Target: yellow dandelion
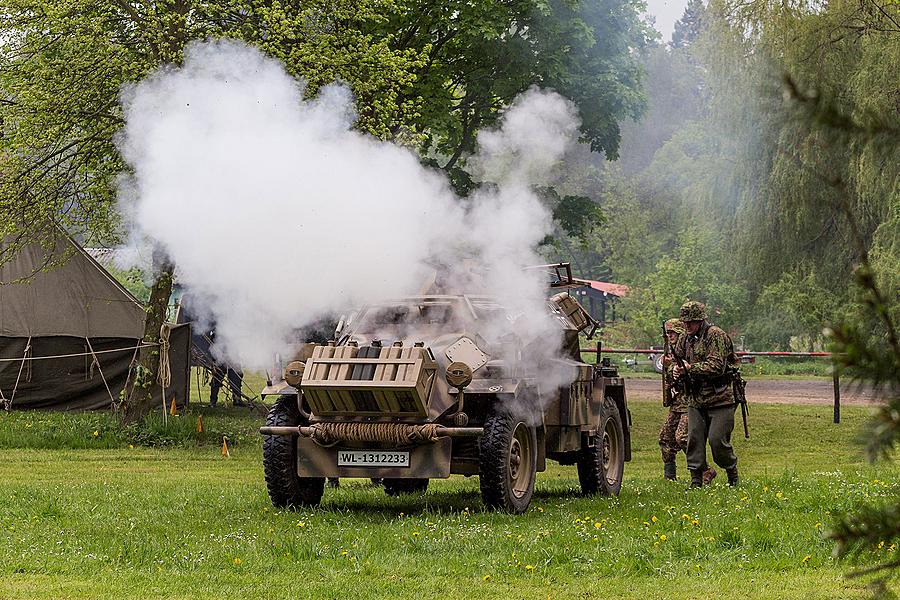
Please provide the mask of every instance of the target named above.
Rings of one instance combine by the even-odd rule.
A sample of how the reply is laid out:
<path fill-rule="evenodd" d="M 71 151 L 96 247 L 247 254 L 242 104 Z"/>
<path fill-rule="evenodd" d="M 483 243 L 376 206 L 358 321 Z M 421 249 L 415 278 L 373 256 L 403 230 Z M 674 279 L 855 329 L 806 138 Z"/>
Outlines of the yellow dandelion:
<path fill-rule="evenodd" d="M 695 519 L 691 521 L 691 524 L 694 526 L 698 526 L 699 524 L 699 520 Z"/>
<path fill-rule="evenodd" d="M 682 514 L 682 518 L 686 520 L 690 520 L 692 518 L 687 514 Z"/>
<path fill-rule="evenodd" d="M 537 507 L 537 511 L 541 513 L 545 512 L 543 511 L 545 510 L 541 507 Z"/>
<path fill-rule="evenodd" d="M 782 499 L 784 498 L 783 493 L 781 492 L 777 492 L 776 495 L 777 498 Z"/>
<path fill-rule="evenodd" d="M 296 525 L 296 526 L 300 528 L 304 528 L 306 525 L 307 524 L 303 521 L 298 521 Z"/>
<path fill-rule="evenodd" d="M 644 521 L 643 524 L 645 526 L 650 526 L 650 523 L 648 521 Z"/>
<path fill-rule="evenodd" d="M 768 492 L 769 491 L 769 487 L 767 486 L 765 486 L 763 490 L 764 492 Z"/>
<path fill-rule="evenodd" d="M 93 437 L 99 437 L 100 434 L 98 430 L 95 430 L 93 433 Z"/>
<path fill-rule="evenodd" d="M 492 580 L 492 576 L 488 574 L 483 576 L 483 581 L 487 582 Z"/>
<path fill-rule="evenodd" d="M 663 534 L 659 536 L 659 540 L 661 541 L 665 541 L 667 540 L 667 536 L 664 534 Z"/>
<path fill-rule="evenodd" d="M 802 560 L 802 564 L 807 564 L 810 560 L 811 559 L 811 555 L 805 555 L 803 559 Z"/>
<path fill-rule="evenodd" d="M 129 444 L 129 449 L 134 449 L 134 445 L 133 444 Z"/>
<path fill-rule="evenodd" d="M 240 566 L 242 562 L 242 561 L 239 557 L 235 557 L 233 560 L 234 567 L 235 566 Z"/>
<path fill-rule="evenodd" d="M 818 530 L 821 529 L 822 525 L 822 523 L 820 522 L 816 522 L 814 526 L 814 528 Z"/>
<path fill-rule="evenodd" d="M 880 541 L 877 547 L 879 549 L 883 548 L 885 544 L 885 542 L 884 541 Z"/>
<path fill-rule="evenodd" d="M 595 521 L 594 526 L 596 529 L 600 529 L 602 527 L 602 523 L 600 522 L 596 522 Z"/>
<path fill-rule="evenodd" d="M 525 570 L 528 571 L 533 571 L 535 567 L 533 565 L 529 564 L 527 565 L 525 565 Z"/>
<path fill-rule="evenodd" d="M 655 515 L 651 517 L 651 521 L 652 523 L 656 523 L 658 519 L 657 518 Z"/>
<path fill-rule="evenodd" d="M 417 537 L 421 534 L 420 533 L 419 531 L 415 531 L 411 534 L 415 537 Z"/>

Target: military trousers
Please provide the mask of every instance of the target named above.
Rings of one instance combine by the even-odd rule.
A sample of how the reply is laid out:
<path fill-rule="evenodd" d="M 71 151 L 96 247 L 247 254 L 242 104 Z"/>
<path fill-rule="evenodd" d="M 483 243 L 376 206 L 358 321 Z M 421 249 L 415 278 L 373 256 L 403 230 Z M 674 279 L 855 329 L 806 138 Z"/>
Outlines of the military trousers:
<path fill-rule="evenodd" d="M 735 404 L 709 408 L 688 407 L 688 427 L 687 464 L 691 471 L 705 471 L 708 467 L 706 456 L 706 446 L 708 440 L 714 462 L 723 469 L 731 469 L 737 465 L 737 459 L 731 443 L 731 437 L 734 427 Z"/>
<path fill-rule="evenodd" d="M 659 433 L 659 442 L 663 463 L 670 463 L 675 462 L 677 453 L 686 450 L 688 434 L 688 421 L 687 412 L 679 412 L 670 409 Z"/>

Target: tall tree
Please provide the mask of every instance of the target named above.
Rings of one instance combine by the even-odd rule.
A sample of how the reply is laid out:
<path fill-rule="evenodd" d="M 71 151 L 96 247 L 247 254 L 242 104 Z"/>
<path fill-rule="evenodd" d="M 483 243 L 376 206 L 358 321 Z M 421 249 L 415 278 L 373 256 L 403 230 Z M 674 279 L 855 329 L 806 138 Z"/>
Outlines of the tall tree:
<path fill-rule="evenodd" d="M 670 45 L 675 49 L 688 47 L 698 39 L 702 32 L 703 28 L 706 9 L 703 0 L 689 0 L 682 16 L 675 24 Z"/>

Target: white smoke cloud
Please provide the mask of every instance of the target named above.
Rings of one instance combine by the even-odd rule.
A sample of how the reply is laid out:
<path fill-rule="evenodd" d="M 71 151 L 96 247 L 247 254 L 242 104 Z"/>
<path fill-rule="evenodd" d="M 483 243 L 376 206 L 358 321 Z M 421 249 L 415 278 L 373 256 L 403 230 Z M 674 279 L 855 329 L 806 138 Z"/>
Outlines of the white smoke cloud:
<path fill-rule="evenodd" d="M 417 293 L 432 264 L 459 265 L 464 257 L 476 257 L 485 267 L 478 283 L 462 272 L 449 277 L 480 288 L 459 291 L 491 293 L 524 316 L 517 325 L 535 336 L 547 330 L 544 278 L 521 267 L 541 261 L 534 248 L 550 230 L 552 218 L 528 185 L 543 182 L 577 135 L 578 121 L 573 104 L 556 94 L 534 89 L 520 96 L 505 114 L 502 128 L 479 135 L 479 153 L 472 160 L 481 179 L 498 184 L 481 190 L 467 203 L 455 197 L 442 173 L 423 167 L 412 151 L 352 130 L 355 110 L 351 93 L 340 84 L 324 88 L 314 100 L 303 100 L 304 84 L 289 76 L 280 63 L 238 42 L 218 41 L 190 45 L 182 67 L 164 69 L 121 94 L 127 123 L 119 145 L 134 174 L 121 182 L 120 199 L 136 240 L 150 240 L 168 253 L 178 266 L 179 282 L 204 302 L 217 324 L 217 343 L 228 360 L 254 370 L 269 367 L 274 352 L 283 350 L 293 331 L 326 316 L 364 303 Z"/>

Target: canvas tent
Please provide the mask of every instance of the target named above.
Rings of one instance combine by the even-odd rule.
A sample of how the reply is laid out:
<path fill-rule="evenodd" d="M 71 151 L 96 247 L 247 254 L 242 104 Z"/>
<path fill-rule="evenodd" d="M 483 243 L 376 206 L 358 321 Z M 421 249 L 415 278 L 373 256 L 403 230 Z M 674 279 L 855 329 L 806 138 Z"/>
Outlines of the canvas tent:
<path fill-rule="evenodd" d="M 71 252 L 71 256 L 62 266 L 40 273 L 49 253 L 37 244 L 25 248 L 13 259 L 0 267 L 0 405 L 18 409 L 85 410 L 108 408 L 125 386 L 131 364 L 143 334 L 145 312 L 143 306 L 104 269 L 67 236 L 60 234 L 52 254 L 58 257 Z M 174 397 L 178 404 L 185 404 L 189 382 L 190 326 L 182 326 L 171 329 L 169 358 L 172 382 L 165 391 L 166 401 Z"/>

